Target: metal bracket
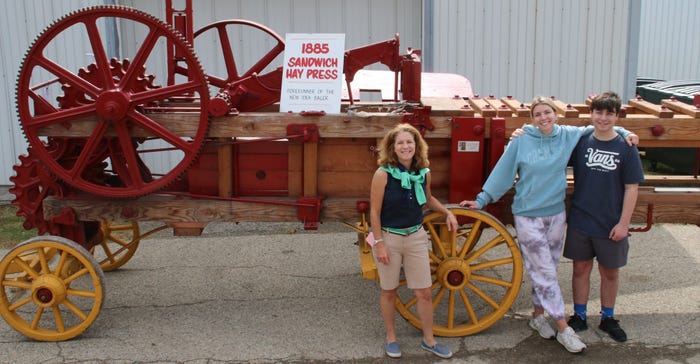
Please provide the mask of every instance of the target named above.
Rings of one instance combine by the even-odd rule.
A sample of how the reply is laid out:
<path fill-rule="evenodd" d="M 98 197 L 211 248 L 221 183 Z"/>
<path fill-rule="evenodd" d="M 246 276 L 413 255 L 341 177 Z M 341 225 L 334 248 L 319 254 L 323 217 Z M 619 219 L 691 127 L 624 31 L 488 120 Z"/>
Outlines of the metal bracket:
<path fill-rule="evenodd" d="M 304 230 L 317 230 L 320 219 L 320 213 L 322 206 L 321 202 L 326 196 L 318 196 L 314 197 L 299 197 L 297 201 L 298 211 L 298 216 L 304 224 Z"/>
<path fill-rule="evenodd" d="M 287 136 L 289 137 L 302 136 L 304 142 L 318 142 L 320 138 L 319 130 L 318 129 L 318 125 L 314 124 L 288 124 L 287 127 Z"/>
<path fill-rule="evenodd" d="M 415 107 L 412 114 L 404 114 L 403 118 L 403 122 L 411 125 L 415 127 L 420 131 L 421 135 L 424 135 L 425 131 L 428 130 L 433 131 L 435 127 L 430 120 L 431 106 L 426 106 L 422 107 Z"/>

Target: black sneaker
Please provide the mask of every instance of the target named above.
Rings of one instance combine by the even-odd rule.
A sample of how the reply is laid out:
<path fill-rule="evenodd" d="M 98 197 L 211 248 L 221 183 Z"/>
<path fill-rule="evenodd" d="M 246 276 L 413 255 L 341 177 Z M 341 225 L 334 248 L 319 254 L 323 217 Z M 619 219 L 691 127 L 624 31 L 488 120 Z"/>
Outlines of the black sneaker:
<path fill-rule="evenodd" d="M 619 325 L 619 320 L 617 320 L 612 317 L 608 317 L 600 321 L 599 329 L 605 332 L 614 340 L 618 342 L 624 342 L 627 340 L 627 336 L 625 332 Z"/>
<path fill-rule="evenodd" d="M 584 331 L 588 329 L 587 320 L 582 318 L 579 315 L 575 314 L 570 317 L 570 318 L 567 323 L 575 332 L 579 332 Z"/>

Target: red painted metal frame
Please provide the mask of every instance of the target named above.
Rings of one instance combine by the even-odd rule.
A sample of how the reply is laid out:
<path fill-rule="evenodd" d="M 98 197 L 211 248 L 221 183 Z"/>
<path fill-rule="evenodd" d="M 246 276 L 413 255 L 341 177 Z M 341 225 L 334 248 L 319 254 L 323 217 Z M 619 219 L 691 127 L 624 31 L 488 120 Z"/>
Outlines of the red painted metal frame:
<path fill-rule="evenodd" d="M 484 146 L 485 136 L 485 127 L 486 119 L 478 117 L 454 117 L 452 124 L 452 139 L 451 144 L 449 201 L 455 203 L 459 202 L 465 199 L 473 200 L 480 191 L 484 178 L 483 166 L 485 154 Z"/>

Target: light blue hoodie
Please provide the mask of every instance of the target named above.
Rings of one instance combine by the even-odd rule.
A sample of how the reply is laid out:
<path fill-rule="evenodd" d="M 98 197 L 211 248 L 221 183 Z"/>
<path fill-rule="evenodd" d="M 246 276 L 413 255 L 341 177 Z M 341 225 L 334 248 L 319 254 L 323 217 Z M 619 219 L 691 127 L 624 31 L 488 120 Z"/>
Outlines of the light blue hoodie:
<path fill-rule="evenodd" d="M 541 133 L 539 129 L 530 125 L 523 126 L 524 134 L 510 141 L 503 154 L 492 171 L 478 196 L 476 201 L 480 208 L 499 199 L 512 187 L 517 175 L 518 179 L 515 183 L 515 196 L 511 207 L 513 215 L 533 217 L 552 216 L 565 210 L 565 194 L 567 185 L 566 176 L 566 167 L 572 152 L 582 135 L 589 134 L 594 131 L 593 126 L 581 127 L 554 124 L 552 132 L 548 135 Z M 629 131 L 616 127 L 615 130 L 624 137 L 628 136 Z"/>

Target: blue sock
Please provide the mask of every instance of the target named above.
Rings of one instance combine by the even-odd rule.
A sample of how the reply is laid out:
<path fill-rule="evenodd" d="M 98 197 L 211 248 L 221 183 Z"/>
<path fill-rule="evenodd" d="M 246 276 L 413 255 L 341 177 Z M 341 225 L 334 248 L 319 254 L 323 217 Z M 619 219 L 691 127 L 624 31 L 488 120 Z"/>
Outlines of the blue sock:
<path fill-rule="evenodd" d="M 601 319 L 603 319 L 614 316 L 614 307 L 609 307 L 601 306 Z"/>
<path fill-rule="evenodd" d="M 574 313 L 584 320 L 586 320 L 587 304 L 574 304 Z"/>

